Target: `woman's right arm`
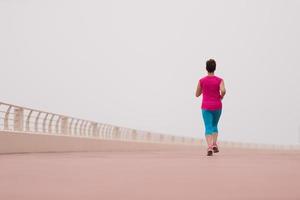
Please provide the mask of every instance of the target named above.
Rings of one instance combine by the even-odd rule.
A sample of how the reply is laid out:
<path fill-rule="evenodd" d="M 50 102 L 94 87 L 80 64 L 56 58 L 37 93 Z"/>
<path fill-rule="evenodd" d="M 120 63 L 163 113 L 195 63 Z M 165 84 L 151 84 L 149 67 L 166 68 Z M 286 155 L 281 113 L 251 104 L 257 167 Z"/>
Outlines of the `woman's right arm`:
<path fill-rule="evenodd" d="M 225 97 L 226 91 L 224 81 L 222 80 L 220 84 L 221 100 L 222 98 L 223 100 L 224 95 Z"/>
<path fill-rule="evenodd" d="M 197 87 L 196 93 L 195 96 L 198 97 L 202 94 L 202 91 L 200 82 L 199 80 Z"/>

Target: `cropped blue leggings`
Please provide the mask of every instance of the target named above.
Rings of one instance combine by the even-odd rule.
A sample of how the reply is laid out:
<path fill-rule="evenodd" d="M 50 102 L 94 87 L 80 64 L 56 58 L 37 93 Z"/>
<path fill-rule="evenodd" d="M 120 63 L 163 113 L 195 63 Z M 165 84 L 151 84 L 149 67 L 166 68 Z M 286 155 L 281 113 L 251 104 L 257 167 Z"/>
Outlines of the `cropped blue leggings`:
<path fill-rule="evenodd" d="M 205 135 L 212 135 L 214 133 L 218 133 L 218 123 L 222 112 L 221 108 L 220 110 L 208 110 L 202 109 L 202 114 L 204 122 L 205 128 Z"/>

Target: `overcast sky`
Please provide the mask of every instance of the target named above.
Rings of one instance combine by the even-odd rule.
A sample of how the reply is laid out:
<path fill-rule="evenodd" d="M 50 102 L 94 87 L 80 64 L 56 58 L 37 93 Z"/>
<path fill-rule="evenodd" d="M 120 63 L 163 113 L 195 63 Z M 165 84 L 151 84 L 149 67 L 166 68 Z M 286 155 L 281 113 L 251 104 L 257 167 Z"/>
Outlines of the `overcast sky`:
<path fill-rule="evenodd" d="M 195 0 L 153 0 L 149 1 L 135 0 L 86 0 L 18 1 L 0 0 L 0 101 L 11 103 L 105 123 L 161 133 L 198 137 L 204 137 L 204 128 L 200 109 L 201 98 L 197 99 L 194 95 L 198 80 L 205 75 L 205 61 L 210 58 L 215 58 L 217 62 L 217 75 L 224 78 L 228 93 L 223 102 L 223 113 L 220 123 L 220 136 L 222 140 L 263 143 L 286 144 L 299 143 L 300 127 L 300 37 L 300 1 L 294 0 L 246 0 L 207 1 Z"/>

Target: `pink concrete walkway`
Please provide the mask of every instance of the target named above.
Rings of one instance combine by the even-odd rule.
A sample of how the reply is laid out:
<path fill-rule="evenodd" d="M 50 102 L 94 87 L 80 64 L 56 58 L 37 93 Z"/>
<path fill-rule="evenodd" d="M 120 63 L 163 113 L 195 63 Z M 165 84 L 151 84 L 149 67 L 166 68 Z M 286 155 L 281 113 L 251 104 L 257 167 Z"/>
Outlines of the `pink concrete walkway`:
<path fill-rule="evenodd" d="M 204 149 L 179 149 L 177 150 L 166 150 L 119 152 L 73 153 L 57 153 L 23 154 L 0 155 L 0 200 L 7 200 L 139 200 L 198 200 L 202 199 L 209 200 L 241 200 L 245 199 L 254 200 L 260 199 L 265 200 L 300 200 L 300 153 L 288 151 L 269 151 L 239 150 L 222 149 L 221 153 L 213 157 L 204 157 Z"/>

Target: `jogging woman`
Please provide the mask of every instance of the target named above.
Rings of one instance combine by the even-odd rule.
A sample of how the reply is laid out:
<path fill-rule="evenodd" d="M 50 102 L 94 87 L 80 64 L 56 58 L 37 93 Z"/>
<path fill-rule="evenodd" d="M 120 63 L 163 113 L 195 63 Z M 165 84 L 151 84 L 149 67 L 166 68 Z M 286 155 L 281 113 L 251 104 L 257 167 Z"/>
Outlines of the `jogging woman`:
<path fill-rule="evenodd" d="M 217 144 L 218 132 L 218 124 L 222 111 L 222 100 L 224 97 L 226 92 L 224 83 L 223 79 L 214 75 L 216 68 L 216 64 L 215 60 L 211 59 L 206 62 L 207 75 L 199 80 L 196 92 L 196 98 L 203 94 L 202 103 L 201 109 L 205 127 L 205 134 L 206 140 L 208 147 L 207 152 L 207 156 L 211 156 L 215 153 L 219 153 L 219 149 Z"/>

